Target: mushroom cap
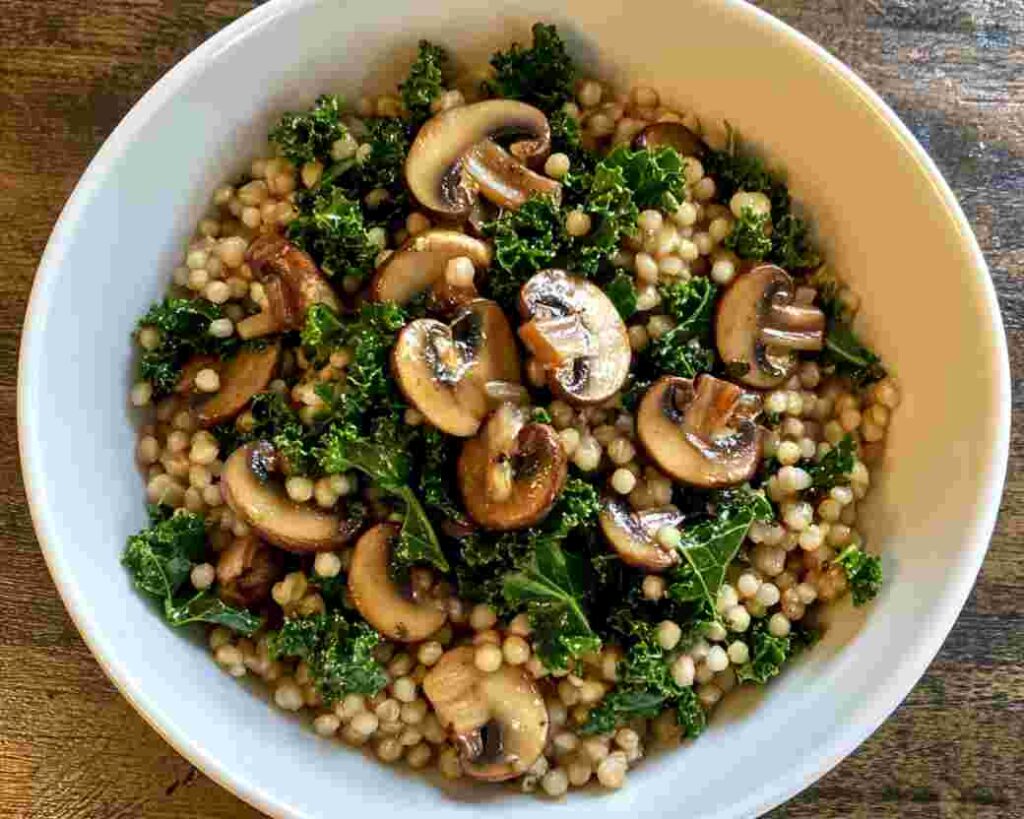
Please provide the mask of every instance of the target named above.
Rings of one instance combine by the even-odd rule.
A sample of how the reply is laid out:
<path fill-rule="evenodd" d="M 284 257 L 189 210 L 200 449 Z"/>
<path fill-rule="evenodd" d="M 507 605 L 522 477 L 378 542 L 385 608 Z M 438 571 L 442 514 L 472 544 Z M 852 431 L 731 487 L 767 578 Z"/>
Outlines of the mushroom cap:
<path fill-rule="evenodd" d="M 392 540 L 399 534 L 399 528 L 392 524 L 378 524 L 365 532 L 355 544 L 348 572 L 348 588 L 351 601 L 359 612 L 374 628 L 391 639 L 404 642 L 417 642 L 425 639 L 442 627 L 447 619 L 446 611 L 438 601 L 416 603 L 403 594 L 390 575 L 389 566 Z"/>
<path fill-rule="evenodd" d="M 370 287 L 371 298 L 375 301 L 393 301 L 399 304 L 405 304 L 443 278 L 447 264 L 451 259 L 464 256 L 470 259 L 478 270 L 486 269 L 491 263 L 491 249 L 486 243 L 458 231 L 439 229 L 430 229 L 410 238 L 398 249 L 388 257 L 374 275 Z"/>
<path fill-rule="evenodd" d="M 474 148 L 504 135 L 526 137 L 511 146 L 511 155 L 520 163 L 534 163 L 542 161 L 550 151 L 550 128 L 543 112 L 522 102 L 506 99 L 493 99 L 458 107 L 436 114 L 421 127 L 408 153 L 405 164 L 405 176 L 410 191 L 421 205 L 435 212 L 461 218 L 467 216 L 476 197 L 475 183 L 464 178 L 466 156 Z M 480 153 L 471 160 L 475 174 L 505 178 L 495 170 L 506 167 L 505 159 L 488 148 L 479 148 Z M 486 183 L 493 188 L 501 187 L 496 183 Z"/>
<path fill-rule="evenodd" d="M 708 147 L 701 137 L 681 123 L 671 122 L 656 122 L 645 127 L 634 139 L 634 147 L 638 149 L 655 148 L 665 146 L 672 147 L 684 157 L 694 157 L 700 160 L 704 159 L 708 152 Z"/>
<path fill-rule="evenodd" d="M 626 501 L 612 497 L 607 497 L 602 500 L 599 522 L 603 533 L 609 543 L 623 561 L 629 565 L 651 572 L 665 571 L 678 563 L 679 557 L 675 551 L 663 549 L 656 540 L 657 531 L 664 526 L 678 526 L 684 517 L 675 506 L 667 506 L 639 511 L 632 510 Z"/>
<path fill-rule="evenodd" d="M 720 356 L 727 365 L 739 365 L 736 377 L 746 385 L 767 390 L 778 385 L 791 375 L 800 360 L 794 351 L 800 349 L 822 349 L 825 323 L 824 315 L 818 308 L 793 303 L 797 288 L 788 273 L 776 265 L 759 265 L 737 277 L 721 296 L 716 310 L 715 331 L 716 345 Z"/>
<path fill-rule="evenodd" d="M 220 553 L 216 569 L 218 595 L 226 604 L 248 608 L 263 602 L 270 596 L 272 586 L 282 574 L 281 552 L 273 548 L 251 533 L 240 538 L 236 538 Z"/>
<path fill-rule="evenodd" d="M 489 381 L 520 382 L 520 368 L 515 340 L 505 315 L 495 302 L 480 299 L 466 306 L 449 325 L 430 318 L 416 319 L 405 326 L 399 334 L 391 359 L 392 371 L 403 394 L 435 427 L 450 435 L 469 437 L 476 433 L 489 408 L 486 387 Z"/>
<path fill-rule="evenodd" d="M 593 283 L 560 270 L 546 270 L 537 273 L 524 284 L 520 291 L 519 310 L 526 323 L 519 328 L 520 336 L 527 346 L 537 347 L 545 358 L 549 347 L 567 358 L 560 364 L 548 368 L 548 383 L 552 390 L 566 401 L 576 405 L 589 405 L 603 402 L 614 395 L 622 386 L 628 376 L 631 359 L 631 349 L 625 325 L 611 300 Z M 578 336 L 587 351 L 585 355 L 576 355 L 568 346 L 565 319 L 578 321 Z M 557 326 L 561 341 L 542 345 L 537 338 L 548 334 L 548 330 Z"/>
<path fill-rule="evenodd" d="M 488 430 L 464 443 L 458 462 L 458 482 L 467 514 L 477 523 L 487 529 L 503 531 L 521 529 L 535 524 L 545 517 L 564 486 L 567 475 L 567 458 L 556 431 L 547 424 L 532 423 L 521 427 L 515 437 L 510 452 L 503 447 L 496 451 L 489 440 Z M 502 467 L 511 469 L 511 487 L 505 499 L 494 499 L 489 491 L 491 470 Z"/>
<path fill-rule="evenodd" d="M 743 483 L 755 473 L 761 456 L 761 443 L 756 424 L 735 410 L 741 407 L 742 391 L 733 384 L 705 374 L 693 381 L 675 376 L 664 376 L 648 389 L 640 404 L 637 415 L 638 438 L 659 469 L 679 481 L 705 488 L 721 488 Z"/>
<path fill-rule="evenodd" d="M 199 427 L 206 428 L 215 426 L 233 418 L 247 406 L 254 396 L 266 390 L 275 372 L 280 356 L 280 344 L 276 342 L 259 348 L 244 348 L 220 367 L 220 389 L 198 405 L 196 414 Z"/>
<path fill-rule="evenodd" d="M 221 485 L 227 505 L 266 541 L 287 551 L 302 553 L 333 550 L 352 539 L 356 525 L 335 513 L 330 513 L 308 504 L 299 504 L 289 499 L 281 485 L 267 477 L 267 462 L 274 458 L 273 447 L 265 442 L 253 442 L 237 448 L 226 460 L 221 477 Z"/>
<path fill-rule="evenodd" d="M 548 737 L 549 719 L 544 700 L 534 680 L 522 667 L 504 664 L 495 672 L 481 672 L 474 664 L 475 647 L 461 646 L 446 651 L 424 678 L 423 689 L 441 723 L 454 737 L 461 747 L 464 771 L 474 778 L 487 781 L 503 781 L 524 774 L 542 754 Z"/>

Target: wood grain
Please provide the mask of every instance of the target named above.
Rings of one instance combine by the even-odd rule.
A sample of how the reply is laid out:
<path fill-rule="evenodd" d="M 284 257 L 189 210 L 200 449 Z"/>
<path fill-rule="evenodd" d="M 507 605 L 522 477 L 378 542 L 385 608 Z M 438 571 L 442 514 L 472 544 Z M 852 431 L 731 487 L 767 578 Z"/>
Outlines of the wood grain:
<path fill-rule="evenodd" d="M 259 815 L 193 769 L 148 728 L 106 680 L 69 621 L 42 563 L 25 504 L 14 443 L 16 356 L 22 317 L 35 266 L 60 207 L 99 144 L 133 103 L 167 68 L 214 31 L 253 5 L 239 0 L 109 0 L 71 3 L 55 0 L 4 0 L 0 22 L 0 254 L 0 422 L 8 433 L 0 453 L 0 778 L 0 816 L 46 819 L 137 817 L 255 817 Z M 1024 0 L 772 0 L 761 5 L 799 28 L 848 63 L 889 101 L 938 161 L 965 208 L 989 261 L 1007 322 L 1014 382 L 1015 433 L 1002 515 L 977 587 L 943 650 L 916 689 L 878 732 L 829 775 L 771 815 L 780 817 L 1002 817 L 1022 815 L 1021 761 L 1024 757 L 1024 441 L 1019 434 L 1024 415 L 1024 231 Z"/>

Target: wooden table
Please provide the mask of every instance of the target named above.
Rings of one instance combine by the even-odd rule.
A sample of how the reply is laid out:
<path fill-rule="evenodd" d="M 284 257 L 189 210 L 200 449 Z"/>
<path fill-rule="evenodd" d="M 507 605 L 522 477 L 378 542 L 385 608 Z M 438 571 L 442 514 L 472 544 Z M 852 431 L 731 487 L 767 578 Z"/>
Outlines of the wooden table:
<path fill-rule="evenodd" d="M 19 328 L 35 267 L 58 211 L 94 152 L 135 100 L 173 63 L 252 4 L 238 0 L 5 0 L 0 6 L 0 260 L 0 423 L 6 435 L 0 458 L 0 816 L 46 819 L 137 817 L 254 817 L 260 815 L 196 771 L 144 724 L 101 673 L 65 613 L 40 556 L 26 507 L 13 438 Z M 1024 417 L 1024 290 L 1024 0 L 774 0 L 761 4 L 832 50 L 885 96 L 936 159 L 958 195 L 986 254 L 1003 305 L 1017 390 L 1013 407 L 1016 425 L 1003 513 L 976 588 L 946 645 L 921 682 L 889 721 L 836 770 L 772 815 L 780 817 L 1003 817 L 1024 815 L 1024 608 L 1024 442 L 1019 433 Z"/>

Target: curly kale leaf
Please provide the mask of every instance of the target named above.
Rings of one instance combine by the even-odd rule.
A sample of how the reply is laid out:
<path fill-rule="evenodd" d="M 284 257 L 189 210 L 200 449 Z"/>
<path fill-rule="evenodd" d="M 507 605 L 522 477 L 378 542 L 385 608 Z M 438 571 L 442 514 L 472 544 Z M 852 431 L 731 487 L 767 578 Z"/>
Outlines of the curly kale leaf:
<path fill-rule="evenodd" d="M 338 610 L 305 618 L 287 618 L 281 628 L 270 635 L 270 648 L 272 656 L 300 658 L 307 663 L 312 681 L 326 704 L 331 705 L 350 693 L 374 695 L 387 685 L 387 677 L 381 665 L 373 656 L 373 650 L 380 640 L 379 634 L 364 622 L 349 618 Z"/>
<path fill-rule="evenodd" d="M 219 339 L 209 333 L 210 323 L 224 316 L 222 307 L 205 299 L 167 298 L 153 306 L 138 320 L 138 328 L 153 327 L 160 331 L 160 342 L 155 349 L 143 351 L 139 359 L 138 372 L 140 378 L 152 384 L 154 396 L 161 397 L 176 389 L 184 365 L 192 356 L 202 354 L 223 357 L 231 355 L 238 347 L 238 338 Z"/>
<path fill-rule="evenodd" d="M 622 319 L 627 320 L 636 312 L 637 304 L 637 293 L 633 283 L 633 278 L 625 272 L 619 272 L 605 288 L 605 293 L 612 302 Z"/>
<path fill-rule="evenodd" d="M 515 42 L 508 51 L 495 53 L 490 60 L 495 72 L 495 78 L 485 85 L 493 96 L 522 100 L 535 106 L 550 114 L 572 99 L 575 68 L 554 25 L 536 23 L 532 28 L 532 47 L 527 49 Z"/>
<path fill-rule="evenodd" d="M 711 334 L 713 309 L 718 286 L 706 277 L 697 277 L 684 282 L 675 282 L 660 286 L 663 309 L 675 322 L 674 327 L 653 341 L 641 358 L 641 369 L 646 371 L 648 378 L 667 374 L 690 378 L 712 369 L 715 359 Z"/>
<path fill-rule="evenodd" d="M 835 560 L 836 564 L 842 567 L 845 572 L 855 606 L 861 606 L 873 599 L 880 591 L 883 580 L 883 572 L 881 564 L 881 559 L 877 556 L 868 554 L 855 546 L 851 545 L 845 548 Z"/>
<path fill-rule="evenodd" d="M 715 508 L 713 517 L 683 529 L 681 542 L 678 549 L 683 559 L 681 565 L 669 575 L 669 596 L 677 601 L 705 601 L 713 607 L 716 601 L 717 593 L 725 578 L 726 570 L 735 557 L 754 520 L 770 521 L 775 517 L 771 505 L 762 493 L 746 489 L 719 492 L 713 503 Z"/>
<path fill-rule="evenodd" d="M 789 635 L 783 637 L 773 636 L 767 629 L 766 621 L 760 620 L 755 624 L 750 637 L 750 658 L 748 662 L 736 669 L 737 679 L 741 682 L 751 682 L 764 685 L 768 680 L 777 675 L 791 654 L 792 641 Z"/>
<path fill-rule="evenodd" d="M 372 269 L 377 249 L 370 241 L 360 205 L 351 199 L 339 188 L 322 185 L 299 199 L 299 215 L 288 225 L 287 236 L 298 246 L 310 254 L 327 275 L 353 276 L 362 280 Z"/>
<path fill-rule="evenodd" d="M 346 398 L 350 406 L 355 406 L 363 418 L 370 414 L 394 413 L 402 404 L 393 380 L 390 376 L 389 358 L 398 334 L 408 318 L 403 308 L 392 302 L 371 303 L 367 302 L 361 305 L 354 319 L 345 324 L 345 345 L 353 351 L 353 359 L 347 369 Z"/>
<path fill-rule="evenodd" d="M 806 467 L 812 479 L 812 487 L 823 490 L 828 490 L 835 486 L 847 483 L 856 462 L 856 444 L 851 434 L 847 434 L 819 461 Z"/>
<path fill-rule="evenodd" d="M 441 47 L 433 44 L 426 40 L 420 40 L 418 48 L 418 54 L 409 71 L 408 77 L 399 87 L 404 105 L 414 122 L 418 124 L 429 118 L 431 114 L 431 102 L 443 92 L 443 70 L 448 58 L 446 51 Z"/>
<path fill-rule="evenodd" d="M 550 197 L 533 197 L 517 210 L 504 210 L 498 218 L 485 226 L 485 233 L 493 240 L 495 267 L 491 270 L 488 285 L 490 296 L 505 306 L 513 304 L 523 283 L 539 270 L 552 266 L 562 249 L 565 239 L 563 221 L 557 204 Z"/>
<path fill-rule="evenodd" d="M 303 113 L 290 112 L 284 114 L 279 122 L 271 131 L 269 137 L 280 153 L 297 165 L 329 157 L 333 143 L 345 135 L 346 130 L 340 119 L 342 111 L 342 102 L 338 96 L 324 95 L 317 98 L 312 109 Z"/>
<path fill-rule="evenodd" d="M 593 170 L 599 159 L 597 154 L 583 146 L 581 126 L 578 119 L 561 109 L 550 114 L 548 118 L 551 135 L 551 153 L 564 153 L 570 159 L 570 173 L 573 179 L 584 178 Z M 571 179 L 568 183 L 573 188 Z"/>
<path fill-rule="evenodd" d="M 887 374 L 880 357 L 863 343 L 852 328 L 853 317 L 839 296 L 839 284 L 827 271 L 823 270 L 816 275 L 814 282 L 819 286 L 820 305 L 826 317 L 825 349 L 822 354 L 822 362 L 835 368 L 837 374 L 849 378 L 857 385 L 864 385 L 884 378 Z"/>
<path fill-rule="evenodd" d="M 465 516 L 453 494 L 458 450 L 455 440 L 433 427 L 428 427 L 423 430 L 422 439 L 422 455 L 419 476 L 419 494 L 425 506 L 433 511 L 443 519 L 461 521 Z"/>
<path fill-rule="evenodd" d="M 772 217 L 777 223 L 790 209 L 791 199 L 786 185 L 768 170 L 761 159 L 743 150 L 737 132 L 726 123 L 728 137 L 726 147 L 721 150 L 710 150 L 704 158 L 703 163 L 705 171 L 715 178 L 718 195 L 724 201 L 728 201 L 738 191 L 765 193 L 772 204 Z"/>
<path fill-rule="evenodd" d="M 726 248 L 733 251 L 742 258 L 759 261 L 763 260 L 772 251 L 773 243 L 769 234 L 771 225 L 771 216 L 766 213 L 760 213 L 749 207 L 744 207 L 739 218 L 735 222 L 730 233 L 722 243 Z"/>
<path fill-rule="evenodd" d="M 799 218 L 787 213 L 777 220 L 773 227 L 771 238 L 771 250 L 768 256 L 769 260 L 791 272 L 816 268 L 821 262 L 821 258 L 810 239 L 808 226 Z"/>
<path fill-rule="evenodd" d="M 250 407 L 254 422 L 251 430 L 240 439 L 239 443 L 256 440 L 268 441 L 272 443 L 278 456 L 286 463 L 288 474 L 307 475 L 316 472 L 316 464 L 312 451 L 316 435 L 301 423 L 297 413 L 288 403 L 283 395 L 272 391 L 255 396 Z"/>
<path fill-rule="evenodd" d="M 664 146 L 649 150 L 645 149 L 635 151 L 623 146 L 614 149 L 598 166 L 621 170 L 626 185 L 632 193 L 633 202 L 638 209 L 653 208 L 664 208 L 673 210 L 683 198 L 685 193 L 685 179 L 683 173 L 684 158 L 673 148 Z"/>
<path fill-rule="evenodd" d="M 588 179 L 579 207 L 592 218 L 592 228 L 585 237 L 567 237 L 567 268 L 589 276 L 596 274 L 604 261 L 618 251 L 623 236 L 634 231 L 638 213 L 634 190 L 630 185 L 625 168 L 613 161 L 609 157 L 598 164 Z"/>
<path fill-rule="evenodd" d="M 206 551 L 206 534 L 203 519 L 197 515 L 185 512 L 173 513 L 165 507 L 150 507 L 151 526 L 128 538 L 121 562 L 131 572 L 136 588 L 161 602 L 166 620 L 174 627 L 199 621 L 224 625 L 246 635 L 254 633 L 260 627 L 261 619 L 245 610 L 228 606 L 207 590 L 189 597 L 183 594 L 187 589 L 192 568 L 203 559 Z"/>

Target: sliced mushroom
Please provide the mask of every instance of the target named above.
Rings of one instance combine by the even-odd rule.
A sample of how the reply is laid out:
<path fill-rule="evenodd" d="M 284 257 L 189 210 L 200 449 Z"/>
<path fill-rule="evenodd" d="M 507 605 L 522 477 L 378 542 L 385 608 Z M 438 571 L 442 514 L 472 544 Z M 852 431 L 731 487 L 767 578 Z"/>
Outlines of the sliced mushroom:
<path fill-rule="evenodd" d="M 436 115 L 422 126 L 408 153 L 405 165 L 406 180 L 411 192 L 420 204 L 436 213 L 463 219 L 469 216 L 479 193 L 499 206 L 517 208 L 533 193 L 560 197 L 561 186 L 553 180 L 530 171 L 527 165 L 541 163 L 550 151 L 550 128 L 543 112 L 521 102 L 505 99 L 495 99 L 457 107 Z M 508 152 L 492 141 L 503 136 L 524 138 L 512 144 Z"/>
<path fill-rule="evenodd" d="M 236 539 L 220 553 L 216 569 L 218 595 L 226 604 L 247 608 L 257 605 L 268 599 L 272 587 L 282 574 L 281 552 L 273 549 L 254 535 L 250 534 Z"/>
<path fill-rule="evenodd" d="M 507 320 L 497 303 L 478 299 L 462 310 L 450 324 L 427 318 L 411 321 L 399 334 L 391 359 L 393 373 L 403 394 L 434 426 L 451 435 L 466 437 L 475 435 L 489 408 L 486 386 L 489 381 L 520 382 L 520 368 L 515 340 Z"/>
<path fill-rule="evenodd" d="M 742 483 L 753 475 L 761 457 L 761 443 L 757 427 L 747 414 L 742 390 L 732 383 L 704 374 L 693 380 L 672 376 L 661 377 L 647 392 L 641 402 L 637 418 L 638 437 L 648 453 L 662 471 L 683 482 L 704 488 L 720 488 Z"/>
<path fill-rule="evenodd" d="M 666 146 L 673 148 L 684 157 L 694 157 L 700 160 L 704 159 L 708 152 L 708 146 L 698 135 L 681 123 L 671 122 L 658 122 L 647 126 L 638 134 L 634 141 L 634 147 L 638 149 L 655 148 Z"/>
<path fill-rule="evenodd" d="M 464 770 L 473 778 L 489 781 L 501 781 L 514 778 L 526 772 L 540 756 L 546 744 L 549 730 L 549 718 L 544 700 L 534 680 L 522 667 L 505 664 L 494 672 L 481 672 L 474 664 L 475 649 L 471 646 L 460 646 L 447 651 L 424 677 L 423 688 L 441 723 L 452 735 L 460 749 Z"/>
<path fill-rule="evenodd" d="M 614 395 L 623 386 L 629 371 L 631 351 L 626 328 L 615 306 L 596 285 L 560 270 L 546 270 L 536 274 L 521 288 L 519 306 L 524 322 L 519 329 L 519 336 L 532 354 L 546 366 L 549 386 L 566 401 L 578 405 L 601 403 Z"/>
<path fill-rule="evenodd" d="M 259 348 L 243 349 L 226 361 L 214 360 L 214 364 L 206 364 L 199 367 L 210 366 L 218 372 L 220 377 L 220 388 L 196 406 L 196 417 L 200 427 L 209 428 L 234 418 L 247 406 L 254 396 L 266 390 L 275 372 L 280 354 L 280 343 L 272 343 Z M 191 381 L 196 377 L 194 372 Z"/>
<path fill-rule="evenodd" d="M 319 302 L 338 311 L 339 302 L 331 287 L 322 275 L 311 257 L 279 235 L 268 234 L 259 237 L 251 244 L 246 254 L 253 271 L 262 284 L 267 302 L 261 313 L 246 318 L 237 323 L 236 330 L 241 338 L 248 339 L 298 328 L 303 321 L 307 308 Z"/>
<path fill-rule="evenodd" d="M 397 641 L 414 642 L 424 640 L 443 626 L 448 617 L 441 601 L 414 602 L 391 578 L 389 566 L 392 540 L 398 535 L 398 527 L 392 524 L 378 524 L 364 533 L 357 542 L 353 551 L 348 574 L 348 590 L 352 603 L 363 617 L 382 634 Z"/>
<path fill-rule="evenodd" d="M 238 448 L 226 460 L 221 477 L 221 485 L 225 501 L 235 514 L 241 518 L 265 540 L 287 551 L 300 552 L 332 551 L 353 538 L 361 524 L 359 519 L 347 520 L 338 513 L 331 513 L 308 504 L 297 503 L 288 498 L 283 486 L 271 476 L 276 468 L 276 455 L 273 447 L 265 442 L 254 442 Z"/>
<path fill-rule="evenodd" d="M 494 412 L 482 433 L 464 444 L 458 462 L 458 481 L 467 513 L 477 524 L 492 530 L 515 530 L 533 525 L 545 517 L 564 486 L 567 474 L 567 458 L 556 431 L 550 425 L 533 423 L 525 424 L 521 408 L 506 403 Z"/>
<path fill-rule="evenodd" d="M 625 500 L 609 497 L 603 500 L 599 520 L 602 531 L 609 543 L 626 564 L 652 572 L 665 571 L 678 563 L 679 557 L 677 551 L 664 549 L 656 539 L 659 529 L 665 526 L 678 526 L 684 518 L 676 507 L 668 506 L 640 511 L 633 511 Z"/>
<path fill-rule="evenodd" d="M 763 389 L 775 387 L 791 375 L 798 363 L 797 351 L 813 351 L 822 349 L 824 342 L 825 318 L 821 309 L 796 300 L 797 289 L 792 279 L 783 269 L 773 265 L 760 265 L 737 277 L 721 297 L 717 308 L 715 330 L 718 352 L 727 366 L 735 366 L 737 378 L 750 386 Z"/>
<path fill-rule="evenodd" d="M 487 268 L 491 261 L 491 251 L 488 245 L 480 240 L 454 230 L 431 229 L 410 238 L 397 250 L 389 256 L 375 274 L 370 287 L 371 297 L 376 301 L 393 301 L 399 304 L 405 304 L 423 292 L 443 281 L 447 264 L 450 260 L 461 257 L 468 257 L 478 271 Z"/>

